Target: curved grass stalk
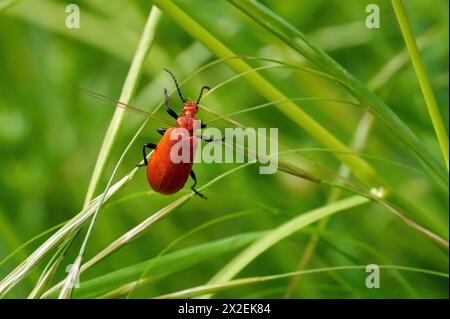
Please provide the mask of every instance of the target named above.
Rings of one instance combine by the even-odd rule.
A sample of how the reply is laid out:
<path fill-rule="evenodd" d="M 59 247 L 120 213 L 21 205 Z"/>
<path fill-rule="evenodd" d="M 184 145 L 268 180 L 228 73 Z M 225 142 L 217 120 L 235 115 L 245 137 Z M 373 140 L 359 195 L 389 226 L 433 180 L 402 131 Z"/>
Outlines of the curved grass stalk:
<path fill-rule="evenodd" d="M 137 88 L 142 71 L 144 61 L 150 50 L 154 39 L 161 14 L 160 10 L 156 7 L 152 6 L 145 26 L 124 84 L 122 90 L 119 101 L 123 103 L 129 103 Z M 100 150 L 88 188 L 84 204 L 84 209 L 88 206 L 92 198 L 103 170 L 119 131 L 125 112 L 123 108 L 117 107 L 106 133 Z M 77 258 L 73 264 L 66 280 L 66 284 L 61 291 L 59 298 L 70 298 L 75 281 L 78 276 L 79 268 L 97 217 L 99 210 L 103 203 L 107 190 L 103 194 L 91 221 L 86 235 Z M 108 183 L 107 189 L 112 182 L 112 177 Z"/>
<path fill-rule="evenodd" d="M 389 106 L 371 91 L 320 48 L 315 45 L 302 33 L 292 25 L 263 5 L 253 0 L 227 0 L 249 17 L 272 33 L 277 37 L 317 66 L 323 71 L 337 77 L 341 83 L 345 83 L 344 87 L 357 99 L 361 101 L 365 107 L 381 121 L 403 142 L 409 147 L 424 166 L 437 178 L 441 179 L 444 183 L 448 183 L 448 175 L 443 173 L 441 166 L 425 147 L 419 139 L 399 117 L 395 113 Z M 355 173 L 354 168 L 351 173 Z M 332 149 L 336 148 L 327 146 Z"/>
<path fill-rule="evenodd" d="M 279 226 L 265 235 L 260 239 L 244 250 L 229 262 L 215 275 L 211 279 L 207 284 L 222 284 L 229 281 L 258 256 L 277 243 L 303 228 L 321 219 L 336 213 L 368 203 L 370 199 L 360 196 L 353 196 L 316 209 L 310 211 L 300 215 Z M 212 297 L 210 295 L 202 297 Z"/>
<path fill-rule="evenodd" d="M 251 213 L 255 213 L 253 209 L 249 209 L 242 211 L 225 215 L 211 220 L 198 226 L 191 230 L 174 240 L 170 243 L 152 260 L 141 274 L 138 279 L 129 291 L 126 298 L 129 299 L 132 295 L 136 289 L 140 288 L 140 284 L 147 273 L 151 270 L 154 265 L 162 256 L 167 254 L 170 250 L 183 240 L 204 229 L 216 224 L 229 220 L 247 215 Z"/>
<path fill-rule="evenodd" d="M 146 232 L 150 226 L 192 198 L 195 194 L 194 192 L 190 192 L 189 194 L 182 196 L 176 200 L 161 209 L 143 221 L 121 236 L 96 255 L 82 265 L 79 270 L 80 274 L 93 266 L 103 259 Z M 230 174 L 249 165 L 249 163 L 246 163 L 224 173 L 209 181 L 210 182 L 197 189 L 200 191 L 212 185 L 221 179 Z M 59 290 L 64 284 L 63 280 L 43 294 L 43 298 Z"/>
<path fill-rule="evenodd" d="M 121 184 L 122 180 L 121 180 L 113 186 L 114 188 L 112 193 L 114 193 L 117 188 L 118 190 L 121 186 L 117 184 Z M 131 179 L 135 172 L 135 170 L 133 170 L 130 174 L 125 177 L 125 179 Z M 197 73 L 201 71 L 202 70 L 197 70 L 198 72 L 194 72 L 191 76 L 192 76 Z M 48 242 L 52 242 L 54 238 L 52 238 L 54 237 L 50 238 Z M 218 63 L 221 61 L 215 61 L 210 64 Z M 91 204 L 95 204 L 96 202 L 97 201 L 92 201 Z M 146 123 L 145 121 L 143 125 L 141 128 L 141 130 Z M 230 57 L 223 59 L 230 59 Z M 40 247 L 41 248 L 45 247 L 44 246 Z M 46 243 L 43 244 L 47 244 L 47 241 Z M 138 131 L 137 135 L 139 133 Z M 115 187 L 118 186 L 118 188 Z M 158 106 L 159 107 L 161 104 Z M 20 268 L 22 267 L 17 267 Z M 234 58 L 236 58 L 235 56 Z M 22 264 L 21 266 L 23 266 Z M 0 287 L 1 289 L 1 285 Z M 97 199 L 98 201 L 98 198 Z"/>
<path fill-rule="evenodd" d="M 193 37 L 201 42 L 213 52 L 216 56 L 224 58 L 225 57 L 236 56 L 233 52 L 179 8 L 171 0 L 155 0 L 154 4 L 167 14 L 187 32 Z M 326 147 L 348 151 L 346 146 L 326 129 L 313 119 L 295 104 L 291 102 L 285 102 L 286 106 L 278 109 L 283 113 L 293 120 L 296 124 L 304 129 L 313 137 Z M 378 177 L 373 168 L 360 158 L 350 157 L 343 155 L 339 155 L 338 159 L 349 166 L 357 177 L 364 182 L 370 185 L 378 185 Z M 261 95 L 270 101 L 275 100 L 281 100 L 287 98 L 282 93 L 258 73 L 250 73 L 244 77 Z M 252 68 L 243 61 L 239 60 L 227 60 L 227 65 L 237 73 L 246 72 Z"/>
<path fill-rule="evenodd" d="M 327 228 L 323 228 L 311 226 L 311 229 L 306 228 L 301 231 L 304 233 L 308 233 L 313 236 L 319 235 L 321 239 L 324 238 L 330 242 L 334 242 L 337 240 L 347 242 L 352 245 L 366 251 L 373 256 L 378 260 L 380 264 L 392 264 L 391 260 L 387 257 L 379 250 L 364 242 L 350 238 L 344 236 L 326 229 Z M 398 271 L 393 271 L 393 276 L 395 276 L 399 284 L 403 285 L 405 291 L 409 293 L 413 298 L 419 298 L 415 290 L 403 275 Z M 301 276 L 293 276 L 291 283 L 297 277 Z M 300 269 L 296 269 L 295 271 L 305 270 L 305 268 Z M 286 293 L 290 291 L 285 289 Z"/>
<path fill-rule="evenodd" d="M 248 245 L 265 233 L 260 231 L 240 234 L 177 250 L 161 256 L 154 264 L 149 273 L 150 278 L 147 277 L 148 282 L 158 280 L 171 274 L 191 267 L 200 263 L 228 253 L 234 252 Z M 116 288 L 117 286 L 127 282 L 136 278 L 153 262 L 154 258 L 143 262 L 122 268 L 87 281 L 81 283 L 80 288 L 75 292 L 75 296 L 81 298 L 87 298 L 91 297 L 100 298 L 114 298 L 122 295 L 128 292 L 136 283 L 132 282 Z M 141 281 L 140 284 L 145 284 Z"/>
<path fill-rule="evenodd" d="M 351 270 L 365 270 L 368 265 L 352 265 L 348 266 L 342 266 L 319 268 L 286 273 L 282 274 L 238 279 L 226 282 L 212 283 L 191 288 L 155 297 L 157 299 L 162 299 L 185 298 L 196 297 L 205 294 L 210 294 L 219 292 L 236 287 L 252 284 L 287 278 L 298 275 L 316 274 L 318 273 Z M 392 269 L 413 272 L 434 276 L 445 278 L 449 278 L 449 274 L 433 270 L 396 265 L 380 265 L 379 269 Z"/>
<path fill-rule="evenodd" d="M 100 200 L 100 196 L 99 196 L 93 200 L 86 209 L 84 209 L 56 232 L 42 244 L 24 261 L 20 264 L 1 281 L 0 282 L 0 297 L 2 297 L 19 282 L 39 263 L 54 249 L 60 245 L 68 236 L 77 232 L 95 212 Z M 129 182 L 137 171 L 136 168 L 113 185 L 106 194 L 105 198 L 107 199 Z"/>
<path fill-rule="evenodd" d="M 364 158 L 373 160 L 386 163 L 386 164 L 390 164 L 397 167 L 406 169 L 419 175 L 424 176 L 425 174 L 424 172 L 416 168 L 411 166 L 394 160 L 390 160 L 386 158 L 378 156 L 371 155 L 361 152 L 354 151 L 350 151 L 345 154 L 352 155 L 357 155 Z M 309 147 L 305 148 L 301 148 L 291 149 L 282 153 L 301 152 L 329 152 L 333 153 L 338 151 L 317 147 Z"/>
<path fill-rule="evenodd" d="M 422 226 L 407 216 L 407 215 L 384 200 L 388 189 L 382 188 L 382 195 L 380 196 L 371 192 L 377 188 L 366 190 L 364 186 L 351 181 L 343 175 L 347 175 L 350 173 L 345 166 L 341 167 L 339 173 L 337 173 L 320 164 L 315 162 L 311 159 L 302 154 L 302 156 L 308 159 L 313 163 L 325 170 L 330 172 L 333 176 L 337 177 L 340 182 L 336 183 L 324 180 L 311 175 L 303 170 L 300 173 L 299 169 L 281 161 L 279 161 L 279 169 L 287 173 L 315 182 L 326 184 L 335 188 L 335 192 L 339 189 L 345 190 L 355 194 L 359 194 L 380 204 L 398 217 L 409 226 L 432 240 L 447 250 L 449 249 L 449 245 L 448 241 L 426 228 Z M 364 141 L 372 122 L 372 116 L 368 114 L 363 119 L 357 131 L 354 147 L 359 148 L 364 144 Z M 246 127 L 237 122 L 226 119 L 224 120 L 240 127 Z M 270 159 L 273 154 L 263 161 L 272 163 Z M 336 198 L 339 193 L 333 193 L 331 199 Z M 289 153 L 291 150 L 279 152 L 277 154 Z M 342 181 L 351 186 L 350 187 L 342 186 Z M 208 110 L 212 114 L 216 114 L 215 113 Z M 368 121 L 368 125 L 366 125 L 366 120 Z M 224 144 L 229 147 L 225 142 Z M 256 157 L 256 154 L 252 154 Z M 301 175 L 295 175 L 299 173 Z"/>
<path fill-rule="evenodd" d="M 84 224 L 100 207 L 100 201 L 101 197 L 105 203 L 113 194 L 119 190 L 134 177 L 137 170 L 136 168 L 112 186 L 108 185 L 106 191 L 90 202 L 88 207 L 82 211 L 68 222 L 46 241 L 33 252 L 25 261 L 20 264 L 0 282 L 0 297 L 2 297 L 22 279 L 55 248 L 59 246 L 68 236 L 75 236 Z M 125 156 L 133 143 L 149 121 L 148 117 L 139 128 L 122 154 L 116 166 L 110 179 L 111 181 Z M 195 71 L 180 83 L 181 87 L 190 79 L 200 72 L 221 62 L 231 59 L 242 58 L 238 56 L 233 56 L 211 62 Z M 154 114 L 162 105 L 162 102 L 153 109 Z M 295 168 L 290 172 L 296 172 Z M 57 256 L 52 260 L 58 260 Z M 170 93 L 173 94 L 174 90 Z"/>
<path fill-rule="evenodd" d="M 45 290 L 48 284 L 49 284 L 66 254 L 68 249 L 72 242 L 72 238 L 70 237 L 64 241 L 64 243 L 59 246 L 57 251 L 52 257 L 46 266 L 41 275 L 30 294 L 28 295 L 27 299 L 36 299 L 40 297 Z"/>
<path fill-rule="evenodd" d="M 65 221 L 52 227 L 42 232 L 28 240 L 17 248 L 7 256 L 0 261 L 0 267 L 14 256 L 19 252 L 32 243 L 39 239 L 64 225 L 67 221 Z"/>
<path fill-rule="evenodd" d="M 273 101 L 261 104 L 255 106 L 242 109 L 242 110 L 226 114 L 222 116 L 218 116 L 218 117 L 212 120 L 208 121 L 208 124 L 227 118 L 228 119 L 233 116 L 257 110 L 272 106 L 278 103 L 281 103 L 289 101 L 313 101 L 332 102 L 350 105 L 357 107 L 361 107 L 361 105 L 350 101 L 331 98 L 311 97 L 301 97 L 297 98 L 288 98 L 281 100 Z"/>
<path fill-rule="evenodd" d="M 283 239 L 291 235 L 297 231 L 310 224 L 328 217 L 338 212 L 365 204 L 372 200 L 376 201 L 400 218 L 408 225 L 425 235 L 440 245 L 448 250 L 448 242 L 426 229 L 416 223 L 408 218 L 403 214 L 384 201 L 375 196 L 368 194 L 363 194 L 363 196 L 354 196 L 334 202 L 298 216 L 273 230 L 256 242 L 242 252 L 221 269 L 209 282 L 211 284 L 223 283 L 231 279 L 259 255 Z"/>
<path fill-rule="evenodd" d="M 388 61 L 385 66 L 380 69 L 368 82 L 368 87 L 374 92 L 378 91 L 387 81 L 407 63 L 407 51 L 402 51 Z M 373 124 L 374 117 L 367 112 L 365 112 L 359 123 L 353 138 L 353 142 L 351 148 L 357 151 L 363 149 L 368 134 Z M 304 252 L 297 265 L 295 270 L 302 270 L 306 268 L 318 244 L 319 238 L 316 234 L 310 237 L 310 238 L 305 248 Z M 284 295 L 285 298 L 290 298 L 300 279 L 300 275 L 296 275 L 292 279 Z M 419 38 L 419 45 L 423 47 L 431 43 L 431 41 L 435 35 L 434 29 L 433 32 L 428 31 L 428 32 Z M 340 195 L 340 191 L 336 188 L 331 191 L 326 202 L 329 203 L 337 200 Z M 330 218 L 322 219 L 318 224 L 317 227 L 320 232 L 324 231 Z M 347 177 L 351 174 L 347 167 L 342 165 L 339 169 L 339 175 Z"/>
<path fill-rule="evenodd" d="M 368 252 L 385 264 L 391 264 L 390 260 L 387 258 L 380 252 L 363 242 L 349 238 L 343 236 L 332 232 L 328 230 L 320 231 L 320 232 L 315 228 L 305 227 L 302 231 L 302 233 L 314 235 L 318 235 L 321 237 L 335 241 L 335 240 L 344 241 L 349 243 Z M 161 277 L 156 278 L 152 277 L 139 278 L 139 280 L 127 283 L 118 288 L 112 290 L 104 294 L 99 298 L 116 298 L 124 295 L 130 292 L 130 291 L 135 285 L 142 286 L 153 282 Z M 393 275 L 397 277 L 398 282 L 404 286 L 406 290 L 410 292 L 414 297 L 418 297 L 413 291 L 406 279 L 398 272 L 394 272 Z M 157 263 L 156 257 L 149 261 L 148 264 Z M 179 240 L 177 239 L 169 245 Z M 191 230 L 186 235 L 192 232 Z M 285 290 L 284 285 L 282 290 Z M 185 238 L 185 235 L 181 236 Z M 202 225 L 198 227 L 199 229 Z M 150 271 L 151 269 L 146 270 Z"/>
<path fill-rule="evenodd" d="M 144 233 L 152 224 L 165 216 L 192 198 L 196 194 L 193 192 L 190 193 L 181 197 L 158 211 L 126 233 L 117 239 L 103 250 L 81 266 L 79 270 L 80 274 L 108 256 Z M 303 170 L 289 164 L 280 162 L 281 166 L 280 168 L 284 168 L 286 172 L 305 179 L 315 182 L 319 182 L 321 181 Z M 253 163 L 244 163 L 226 172 L 219 175 L 211 180 L 197 189 L 201 191 L 217 182 L 223 178 L 236 171 L 252 164 Z M 63 286 L 64 282 L 60 282 L 44 293 L 42 297 L 46 297 L 58 290 Z M 133 138 L 137 137 L 140 132 L 139 130 Z M 144 128 L 142 125 L 140 129 Z M 131 141 L 129 145 L 133 144 Z M 127 149 L 122 156 L 126 153 Z M 136 168 L 132 171 L 135 172 Z M 117 168 L 119 164 L 115 167 Z"/>
<path fill-rule="evenodd" d="M 428 77 L 423 63 L 413 34 L 406 14 L 404 6 L 401 0 L 391 0 L 398 22 L 411 58 L 412 63 L 428 109 L 441 150 L 446 166 L 448 173 L 449 169 L 449 144 L 448 135 L 443 121 Z"/>
<path fill-rule="evenodd" d="M 158 24 L 160 19 L 161 13 L 157 7 L 152 6 L 148 19 L 142 34 L 140 42 L 137 48 L 122 90 L 119 101 L 125 103 L 129 103 L 136 91 L 141 74 L 144 61 L 149 52 L 153 42 Z M 91 200 L 100 177 L 106 164 L 106 161 L 110 153 L 112 146 L 115 141 L 122 122 L 125 110 L 119 107 L 117 107 L 106 133 L 100 151 L 88 189 L 85 200 L 84 207 L 86 207 Z"/>
<path fill-rule="evenodd" d="M 330 172 L 342 182 L 343 181 L 347 183 L 350 187 L 346 187 L 341 184 L 314 178 L 305 172 L 301 175 L 296 175 L 314 182 L 320 182 L 336 188 L 330 196 L 331 199 L 336 199 L 339 193 L 336 193 L 338 189 L 349 191 L 350 193 L 359 194 L 377 202 L 387 209 L 406 223 L 410 227 L 428 237 L 439 245 L 443 247 L 447 250 L 449 249 L 449 245 L 448 241 L 431 231 L 422 226 L 407 216 L 407 215 L 384 200 L 387 190 L 383 188 L 383 194 L 381 197 L 372 193 L 373 188 L 368 191 L 362 186 L 350 181 L 347 177 L 343 176 L 349 174 L 348 168 L 344 166 L 341 167 L 339 173 L 337 173 L 315 162 L 304 155 L 301 155 L 307 158 L 313 163 Z M 354 147 L 359 149 L 363 146 L 365 139 L 373 119 L 371 115 L 366 113 L 362 120 L 355 135 Z M 284 164 L 278 168 L 286 173 L 293 174 L 292 168 L 288 165 Z M 241 127 L 246 127 L 239 123 L 228 119 L 223 119 L 228 122 Z M 207 108 L 203 107 L 203 108 L 207 110 L 212 114 L 219 116 Z M 286 153 L 292 152 L 289 149 Z M 280 152 L 277 154 L 281 154 L 285 152 Z"/>

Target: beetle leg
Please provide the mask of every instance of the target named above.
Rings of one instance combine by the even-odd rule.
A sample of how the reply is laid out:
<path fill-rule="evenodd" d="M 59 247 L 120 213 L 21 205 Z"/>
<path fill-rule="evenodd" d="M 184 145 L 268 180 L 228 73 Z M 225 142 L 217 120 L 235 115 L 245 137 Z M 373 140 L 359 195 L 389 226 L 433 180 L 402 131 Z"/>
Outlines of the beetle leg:
<path fill-rule="evenodd" d="M 178 115 L 169 107 L 169 98 L 167 93 L 167 89 L 164 88 L 165 104 L 165 109 L 168 114 L 176 120 L 178 119 Z"/>
<path fill-rule="evenodd" d="M 164 135 L 167 130 L 167 128 L 158 128 L 157 131 L 160 135 Z"/>
<path fill-rule="evenodd" d="M 190 173 L 191 178 L 193 179 L 194 183 L 191 187 L 191 188 L 194 192 L 197 195 L 204 199 L 207 199 L 207 197 L 202 194 L 195 189 L 195 187 L 197 183 L 196 175 L 195 174 L 193 170 L 191 170 Z"/>
<path fill-rule="evenodd" d="M 146 150 L 147 148 L 152 149 L 156 149 L 156 144 L 152 143 L 145 143 L 143 147 L 143 154 L 144 164 L 137 164 L 136 167 L 138 167 L 147 166 L 148 164 Z"/>
<path fill-rule="evenodd" d="M 197 136 L 196 134 L 196 138 L 197 137 L 203 140 L 203 141 L 210 142 L 221 142 L 225 141 L 225 137 L 224 137 L 220 139 L 215 139 L 212 137 L 207 136 L 203 135 Z"/>

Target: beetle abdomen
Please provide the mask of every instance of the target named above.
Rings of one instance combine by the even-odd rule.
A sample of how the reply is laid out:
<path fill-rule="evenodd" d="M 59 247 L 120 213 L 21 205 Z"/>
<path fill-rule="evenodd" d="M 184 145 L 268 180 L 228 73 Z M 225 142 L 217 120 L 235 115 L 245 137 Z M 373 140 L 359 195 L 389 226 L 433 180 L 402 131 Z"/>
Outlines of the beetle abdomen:
<path fill-rule="evenodd" d="M 147 172 L 147 178 L 150 185 L 154 191 L 164 194 L 172 194 L 178 192 L 185 184 L 189 176 L 193 163 L 194 154 L 197 144 L 196 137 L 186 135 L 185 131 L 177 128 L 169 128 L 164 135 L 158 144 L 148 163 Z M 177 163 L 172 161 L 170 153 L 174 146 L 175 146 L 179 156 L 187 155 L 187 161 Z M 172 132 L 177 134 L 178 138 L 177 140 L 171 140 L 170 135 L 171 137 Z M 183 150 L 189 150 L 189 154 L 183 154 Z"/>

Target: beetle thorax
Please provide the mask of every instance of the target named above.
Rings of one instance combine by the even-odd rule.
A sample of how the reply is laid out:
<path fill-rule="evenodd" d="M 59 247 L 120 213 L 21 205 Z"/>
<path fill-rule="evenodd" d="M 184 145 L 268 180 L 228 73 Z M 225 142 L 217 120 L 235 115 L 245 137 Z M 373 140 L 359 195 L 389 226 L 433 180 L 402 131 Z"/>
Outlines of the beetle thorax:
<path fill-rule="evenodd" d="M 182 115 L 177 118 L 177 127 L 184 128 L 188 130 L 191 135 L 192 135 L 193 131 L 200 128 L 200 124 L 199 120 L 193 116 L 189 115 Z M 197 120 L 197 124 L 199 127 L 194 127 L 194 125 Z"/>

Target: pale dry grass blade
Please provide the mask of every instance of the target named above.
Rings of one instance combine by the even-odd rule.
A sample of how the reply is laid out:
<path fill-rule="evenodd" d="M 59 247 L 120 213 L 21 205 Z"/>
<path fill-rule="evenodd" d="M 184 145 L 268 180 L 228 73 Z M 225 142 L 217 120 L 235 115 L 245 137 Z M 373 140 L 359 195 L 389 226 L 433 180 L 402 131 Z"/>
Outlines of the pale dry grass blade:
<path fill-rule="evenodd" d="M 128 104 L 135 93 L 143 70 L 143 65 L 152 45 L 161 14 L 160 10 L 156 7 L 152 6 L 139 43 L 134 56 L 119 99 L 120 103 Z M 113 145 L 117 137 L 126 110 L 124 108 L 117 106 L 115 112 L 105 135 L 89 185 L 84 204 L 84 207 L 89 204 L 105 166 Z M 59 298 L 70 298 L 74 285 L 73 280 L 77 279 L 82 258 L 86 249 L 99 211 L 105 199 L 103 195 L 99 204 L 92 218 L 86 235 L 77 258 L 72 267 L 66 279 L 66 283 L 61 291 Z M 105 194 L 112 181 L 113 176 L 111 176 L 104 194 Z"/>
<path fill-rule="evenodd" d="M 154 6 L 152 8 L 131 65 L 120 96 L 119 101 L 128 104 L 135 93 L 142 71 L 144 61 L 151 47 L 161 15 L 160 10 Z M 85 200 L 85 207 L 89 203 L 94 193 L 109 154 L 115 141 L 122 122 L 125 111 L 123 108 L 117 107 L 106 133 L 101 148 L 88 189 Z"/>
<path fill-rule="evenodd" d="M 192 198 L 196 194 L 193 192 L 188 193 L 190 194 L 185 195 L 174 201 L 146 219 L 121 236 L 92 258 L 80 267 L 80 273 L 81 273 L 90 268 L 111 254 L 146 232 L 150 226 Z M 198 189 L 198 192 L 213 184 L 232 173 L 249 165 L 248 163 L 239 166 L 220 175 L 210 181 Z M 61 281 L 43 294 L 44 298 L 59 290 L 64 285 L 64 281 Z"/>
<path fill-rule="evenodd" d="M 298 271 L 274 275 L 244 278 L 234 280 L 223 283 L 201 285 L 183 290 L 155 297 L 155 299 L 163 299 L 186 298 L 195 297 L 204 294 L 208 294 L 222 291 L 236 287 L 286 278 L 299 275 L 315 274 L 319 273 L 349 270 L 365 270 L 368 265 L 352 265 L 348 266 L 344 266 L 328 267 Z M 439 272 L 439 271 L 396 265 L 379 265 L 379 269 L 391 269 L 407 271 L 425 274 L 445 278 L 449 277 L 448 273 Z"/>
<path fill-rule="evenodd" d="M 21 280 L 44 258 L 54 249 L 58 246 L 70 235 L 76 233 L 95 212 L 100 202 L 100 195 L 91 202 L 87 208 L 83 210 L 63 226 L 41 245 L 24 261 L 20 264 L 0 282 L 0 297 L 3 296 Z M 128 174 L 113 185 L 108 191 L 105 196 L 105 200 L 109 198 L 131 180 L 138 169 L 134 169 Z"/>
<path fill-rule="evenodd" d="M 39 298 L 42 293 L 44 292 L 47 285 L 48 284 L 58 268 L 61 262 L 64 258 L 64 254 L 60 254 L 62 255 L 57 256 L 56 260 L 52 261 L 48 266 L 43 272 L 35 286 L 32 291 L 28 296 L 27 298 L 30 299 L 35 299 Z"/>
<path fill-rule="evenodd" d="M 211 279 L 208 284 L 221 284 L 229 281 L 251 262 L 262 253 L 283 239 L 302 229 L 303 227 L 339 212 L 365 204 L 369 203 L 370 199 L 360 196 L 352 196 L 325 206 L 320 207 L 300 215 L 279 226 L 268 233 L 244 250 L 229 262 L 218 272 Z M 209 296 L 202 296 L 208 298 Z"/>

